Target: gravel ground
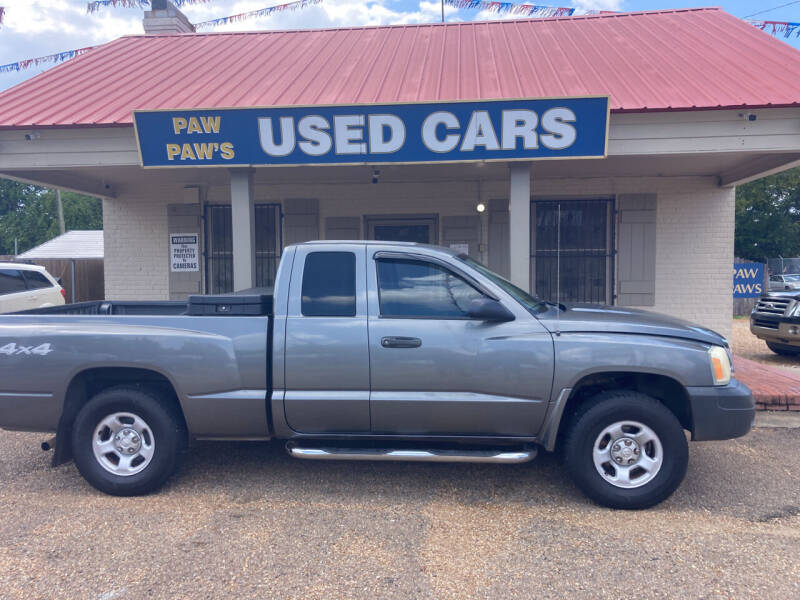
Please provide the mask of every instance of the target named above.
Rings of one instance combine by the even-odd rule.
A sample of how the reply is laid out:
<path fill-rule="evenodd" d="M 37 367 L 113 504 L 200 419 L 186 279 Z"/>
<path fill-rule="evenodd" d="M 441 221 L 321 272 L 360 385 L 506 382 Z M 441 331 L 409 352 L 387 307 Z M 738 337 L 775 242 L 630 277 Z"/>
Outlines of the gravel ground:
<path fill-rule="evenodd" d="M 792 357 L 779 356 L 768 349 L 765 342 L 752 334 L 749 329 L 749 319 L 745 318 L 733 319 L 732 336 L 730 342 L 733 353 L 737 355 L 769 365 L 783 368 L 787 368 L 796 374 L 800 372 L 800 356 Z"/>
<path fill-rule="evenodd" d="M 72 463 L 51 470 L 48 455 L 37 449 L 43 435 L 0 431 L 0 598 L 231 598 L 498 598 L 631 597 L 656 598 L 800 598 L 800 429 L 757 429 L 744 439 L 692 444 L 689 474 L 681 489 L 661 506 L 642 512 L 611 511 L 589 504 L 564 476 L 557 460 L 546 455 L 527 465 L 505 466 L 383 463 L 326 463 L 298 461 L 285 455 L 281 444 L 198 444 L 189 455 L 182 472 L 161 493 L 143 498 L 114 498 L 100 494 L 83 482 Z"/>

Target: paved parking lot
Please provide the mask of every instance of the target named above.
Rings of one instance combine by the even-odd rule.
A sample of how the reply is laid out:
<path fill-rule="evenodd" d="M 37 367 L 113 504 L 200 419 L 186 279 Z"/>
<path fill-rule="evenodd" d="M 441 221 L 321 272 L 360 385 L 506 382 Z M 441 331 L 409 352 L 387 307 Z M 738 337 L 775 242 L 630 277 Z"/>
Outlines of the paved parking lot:
<path fill-rule="evenodd" d="M 305 598 L 531 598 L 600 597 L 779 598 L 800 597 L 800 429 L 758 429 L 741 440 L 692 444 L 688 478 L 675 496 L 655 509 L 635 513 L 609 510 L 590 505 L 562 475 L 558 461 L 547 455 L 530 464 L 513 466 L 380 463 L 313 463 L 287 458 L 280 444 L 200 444 L 189 456 L 181 475 L 159 494 L 142 498 L 113 498 L 99 494 L 82 481 L 72 463 L 53 470 L 48 467 L 49 456 L 37 448 L 43 435 L 0 431 L 0 597 L 5 598 Z"/>

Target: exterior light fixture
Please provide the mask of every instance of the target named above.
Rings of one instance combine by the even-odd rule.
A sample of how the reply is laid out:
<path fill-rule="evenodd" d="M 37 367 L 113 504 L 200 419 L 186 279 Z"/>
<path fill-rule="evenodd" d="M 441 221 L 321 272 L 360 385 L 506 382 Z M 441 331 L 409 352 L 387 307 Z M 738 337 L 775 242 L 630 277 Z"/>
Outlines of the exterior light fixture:
<path fill-rule="evenodd" d="M 484 203 L 478 203 L 476 207 L 477 212 L 482 213 L 485 211 L 485 207 L 486 208 Z"/>

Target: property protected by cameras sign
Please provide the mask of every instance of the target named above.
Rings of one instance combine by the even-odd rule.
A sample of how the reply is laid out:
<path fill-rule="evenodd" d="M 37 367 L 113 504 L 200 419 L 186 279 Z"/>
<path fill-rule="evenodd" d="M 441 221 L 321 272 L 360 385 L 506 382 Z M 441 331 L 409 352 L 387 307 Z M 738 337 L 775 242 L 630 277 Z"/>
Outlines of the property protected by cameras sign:
<path fill-rule="evenodd" d="M 170 266 L 171 272 L 195 272 L 199 271 L 199 246 L 198 235 L 194 233 L 180 234 L 182 233 L 174 233 L 170 235 Z"/>
<path fill-rule="evenodd" d="M 586 158 L 606 157 L 609 97 L 596 97 L 475 101 L 463 102 L 371 105 L 134 111 L 134 121 L 142 165 L 146 167 L 250 166 L 291 165 L 386 164 Z"/>

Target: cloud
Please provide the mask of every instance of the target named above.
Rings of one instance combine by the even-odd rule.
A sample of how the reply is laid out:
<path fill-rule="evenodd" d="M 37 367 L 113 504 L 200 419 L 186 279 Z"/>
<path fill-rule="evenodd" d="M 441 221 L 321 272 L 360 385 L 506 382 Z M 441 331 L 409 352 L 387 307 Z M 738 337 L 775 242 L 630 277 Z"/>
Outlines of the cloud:
<path fill-rule="evenodd" d="M 582 11 L 596 10 L 613 11 L 623 11 L 623 0 L 578 0 L 569 4 L 571 6 L 573 5 Z"/>

